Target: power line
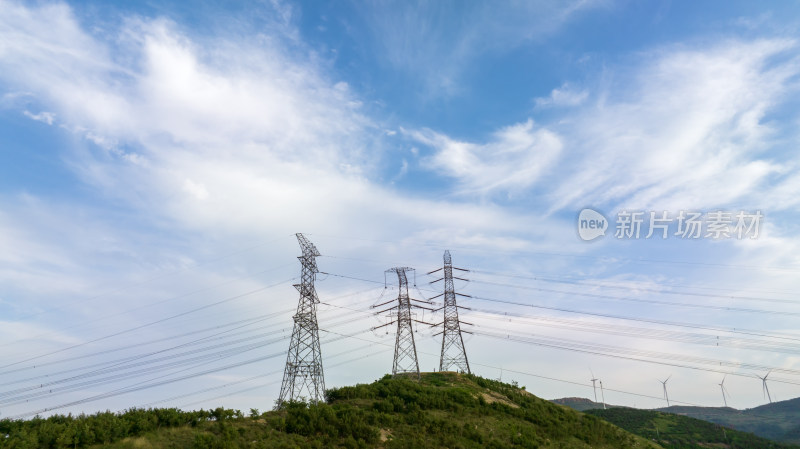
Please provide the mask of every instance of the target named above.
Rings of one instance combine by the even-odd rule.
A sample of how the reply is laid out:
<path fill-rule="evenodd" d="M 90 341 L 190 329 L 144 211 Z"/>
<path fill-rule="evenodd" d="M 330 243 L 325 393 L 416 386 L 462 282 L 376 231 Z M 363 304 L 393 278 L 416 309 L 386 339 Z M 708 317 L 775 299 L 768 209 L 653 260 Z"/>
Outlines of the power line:
<path fill-rule="evenodd" d="M 227 327 L 241 325 L 233 330 L 252 325 L 289 312 L 294 309 L 286 309 L 272 313 L 255 317 L 248 319 L 235 321 L 224 324 L 187 332 L 153 340 L 131 344 L 131 345 L 115 347 L 110 349 L 95 352 L 48 362 L 40 363 L 26 367 L 18 368 L 0 373 L 0 375 L 5 375 L 35 369 L 41 369 L 42 367 L 70 362 L 82 359 L 95 357 L 102 355 L 159 343 L 220 329 Z M 88 367 L 102 366 L 113 362 L 104 362 L 75 369 L 60 370 L 61 373 L 84 369 Z M 0 385 L 3 386 L 21 382 L 18 380 Z M 46 375 L 27 378 L 30 380 L 43 377 L 50 377 Z M 214 335 L 223 334 L 229 330 Z"/>
<path fill-rule="evenodd" d="M 143 355 L 132 360 L 127 360 L 98 369 L 64 378 L 49 381 L 0 393 L 0 398 L 11 397 L 8 401 L 19 398 L 13 395 L 35 390 L 44 390 L 44 393 L 36 394 L 47 394 L 47 387 L 88 379 L 141 367 L 147 368 L 122 374 L 116 374 L 100 379 L 87 381 L 81 384 L 76 384 L 69 387 L 74 389 L 79 386 L 96 385 L 106 380 L 115 381 L 162 369 L 203 360 L 213 359 L 223 355 L 230 356 L 258 348 L 281 340 L 285 337 L 253 343 L 249 343 L 238 347 L 227 348 L 234 345 L 268 337 L 285 332 L 282 329 L 242 338 L 231 341 L 193 349 L 171 354 L 163 354 L 176 349 L 174 348 Z M 157 354 L 162 354 L 160 357 L 144 360 L 140 359 Z M 202 354 L 186 360 L 180 359 L 196 354 Z M 167 362 L 165 364 L 148 367 L 159 362 Z M 207 351 L 220 350 L 216 352 L 207 353 Z"/>
<path fill-rule="evenodd" d="M 774 333 L 768 333 L 763 331 L 738 328 L 727 328 L 708 326 L 698 324 L 632 317 L 618 315 L 564 308 L 539 305 L 495 298 L 490 298 L 481 296 L 471 295 L 470 299 L 501 303 L 526 307 L 592 316 L 663 325 L 726 332 L 765 337 L 790 341 L 800 341 L 800 337 L 790 336 L 786 334 Z"/>
<path fill-rule="evenodd" d="M 290 282 L 295 278 L 292 278 L 278 283 L 256 289 L 215 302 L 164 318 L 117 332 L 57 350 L 8 364 L 0 366 L 0 369 L 5 368 L 52 355 L 100 341 L 121 335 L 183 316 L 244 297 Z"/>
<path fill-rule="evenodd" d="M 185 337 L 234 326 L 238 327 L 201 338 L 197 341 L 212 338 L 217 335 L 225 334 L 237 329 L 253 325 L 284 314 L 295 309 L 289 308 L 243 320 L 239 320 L 198 330 L 191 331 L 158 339 L 126 345 L 82 355 L 52 361 L 1 372 L 0 375 L 5 375 L 33 369 L 39 369 L 46 366 L 54 365 L 121 351 Z M 94 367 L 103 366 L 130 359 L 137 356 L 131 356 L 124 358 L 66 370 L 59 370 L 61 374 L 70 372 L 79 371 Z M 39 378 L 50 378 L 50 375 L 39 375 L 5 383 L 0 386 L 4 386 L 32 380 Z M 330 299 L 334 300 L 361 294 L 375 289 L 374 287 L 362 291 L 344 294 Z M 181 345 L 194 344 L 190 342 Z"/>
<path fill-rule="evenodd" d="M 156 381 L 160 378 L 163 378 L 169 375 L 162 375 L 155 378 L 139 382 L 135 384 L 88 397 L 83 398 L 66 403 L 20 414 L 10 417 L 10 419 L 20 419 L 64 408 L 91 402 L 133 392 L 157 387 L 214 373 L 260 362 L 283 355 L 286 352 L 278 352 L 219 367 L 207 369 L 202 371 L 168 379 Z M 341 336 L 325 342 L 330 343 L 349 337 L 345 334 L 336 334 Z M 351 337 L 370 330 L 353 333 L 348 336 Z"/>
<path fill-rule="evenodd" d="M 487 319 L 506 321 L 513 317 L 537 321 L 535 325 L 567 330 L 633 337 L 720 347 L 727 347 L 794 354 L 800 354 L 800 345 L 789 345 L 763 340 L 721 337 L 718 335 L 704 334 L 649 328 L 634 327 L 617 324 L 609 324 L 542 316 L 537 316 L 472 307 L 469 308 L 471 312 L 480 314 Z"/>
<path fill-rule="evenodd" d="M 57 311 L 64 311 L 64 307 L 70 306 L 105 297 L 130 289 L 130 288 L 148 284 L 154 281 L 191 271 L 204 265 L 246 252 L 251 251 L 257 248 L 270 244 L 285 238 L 284 236 L 244 249 L 231 252 L 224 255 L 195 264 L 191 267 L 187 267 L 167 273 L 158 275 L 139 282 L 130 283 L 110 292 L 102 293 L 94 296 L 71 302 L 61 307 L 55 307 L 17 318 L 24 319 Z M 284 265 L 270 269 L 241 278 L 243 279 L 284 267 L 290 264 L 284 264 Z M 0 346 L 4 346 L 13 343 L 14 341 L 1 343 Z M 208 289 L 234 281 L 224 282 L 208 288 Z M 197 291 L 186 294 L 187 295 L 207 290 L 207 289 L 202 289 Z M 182 295 L 171 299 L 175 299 L 186 295 Z M 133 310 L 149 306 L 145 305 Z M 73 326 L 65 329 L 69 329 L 76 326 Z"/>
<path fill-rule="evenodd" d="M 507 332 L 494 334 L 489 332 L 475 331 L 475 334 L 502 340 L 512 341 L 544 347 L 569 351 L 642 362 L 710 372 L 729 374 L 744 377 L 751 377 L 753 376 L 739 373 L 679 364 L 662 360 L 670 360 L 689 361 L 700 364 L 735 367 L 742 367 L 750 369 L 765 369 L 762 366 L 742 363 L 736 363 L 697 358 L 682 355 L 652 352 L 651 357 L 661 360 L 651 360 L 634 356 L 639 355 L 648 357 L 647 352 L 609 346 L 594 345 L 578 342 L 563 343 L 559 341 L 533 338 L 513 335 Z M 777 379 L 773 381 L 800 386 L 800 382 L 794 382 L 783 379 Z M 798 375 L 797 370 L 774 368 L 789 374 Z M 626 355 L 613 354 L 614 351 L 624 354 L 634 354 Z"/>
<path fill-rule="evenodd" d="M 280 381 L 276 380 L 274 381 L 268 382 L 244 389 L 235 391 L 227 394 L 192 402 L 190 403 L 181 405 L 180 408 L 183 408 L 189 406 L 224 398 L 234 395 L 247 392 L 275 384 Z M 382 352 L 376 352 L 355 358 L 329 366 L 329 368 L 334 368 L 355 361 L 360 360 L 377 355 L 382 354 Z"/>
<path fill-rule="evenodd" d="M 181 348 L 193 346 L 213 340 L 218 340 L 249 333 L 254 331 L 253 329 L 242 332 L 230 333 L 234 331 L 250 325 L 259 323 L 262 319 L 239 326 L 231 329 L 173 346 L 146 353 L 123 357 L 118 359 L 87 365 L 77 368 L 59 370 L 58 373 L 61 374 L 78 371 L 84 371 L 88 369 L 103 367 L 104 370 L 146 358 L 155 355 L 169 352 Z M 31 381 L 38 379 L 54 377 L 50 374 L 44 374 L 20 379 L 2 384 L 2 386 Z M 51 364 L 62 363 L 70 360 L 64 359 L 57 362 L 51 362 Z M 98 355 L 96 354 L 91 354 L 77 358 L 92 357 Z M 129 349 L 143 344 L 127 346 L 123 349 Z M 119 348 L 107 351 L 103 351 L 100 353 L 107 353 L 119 350 Z M 82 373 L 81 376 L 85 376 L 92 373 Z M 0 396 L 1 397 L 8 392 L 2 392 Z"/>
<path fill-rule="evenodd" d="M 270 372 L 231 382 L 220 385 L 205 388 L 191 392 L 163 399 L 138 406 L 140 408 L 152 407 L 154 405 L 172 401 L 177 399 L 181 399 L 199 394 L 222 389 L 235 385 L 250 382 L 257 379 L 269 377 L 283 372 L 283 369 L 278 369 Z M 351 349 L 327 356 L 327 359 L 335 359 L 346 354 L 351 354 L 365 348 L 372 347 L 372 343 L 355 349 Z M 330 366 L 330 369 L 358 359 L 356 358 L 343 363 L 338 363 Z M 211 398 L 189 404 L 191 405 L 209 400 L 213 400 L 218 398 Z M 262 384 L 261 386 L 271 385 L 279 381 L 274 381 L 267 384 Z"/>
<path fill-rule="evenodd" d="M 507 371 L 530 376 L 540 378 L 591 388 L 591 384 L 589 384 L 561 379 L 547 376 L 510 369 L 502 368 L 504 371 Z M 389 343 L 386 343 L 370 340 L 352 335 L 347 335 L 321 329 L 321 331 L 339 335 L 343 338 L 350 338 L 390 347 Z M 640 397 L 655 399 L 661 399 L 663 398 L 638 393 L 607 388 L 608 390 Z M 500 370 L 501 368 L 491 365 L 480 363 L 473 363 L 473 365 L 485 367 Z M 693 406 L 701 406 L 701 405 L 683 401 L 678 401 L 673 399 L 672 402 Z M 420 351 L 427 355 L 435 356 L 436 354 L 423 351 Z"/>
<path fill-rule="evenodd" d="M 182 360 L 179 358 L 192 354 L 227 346 L 256 338 L 272 335 L 284 330 L 276 331 L 230 342 L 220 345 L 215 345 L 151 360 L 119 366 L 80 375 L 43 384 L 39 384 L 23 389 L 3 393 L 2 396 L 12 396 L 5 399 L 4 405 L 14 405 L 38 398 L 54 396 L 65 393 L 78 390 L 86 386 L 96 387 L 103 384 L 113 383 L 123 380 L 162 371 L 166 369 L 191 364 L 187 370 L 204 364 L 209 360 L 218 360 L 238 355 L 245 352 L 285 340 L 286 336 L 257 343 Z M 165 364 L 107 377 L 73 384 L 65 387 L 51 389 L 46 387 L 63 383 L 73 382 L 100 375 L 125 370 L 166 360 L 171 360 Z M 330 326 L 335 327 L 354 322 L 348 313 L 343 313 L 336 318 L 345 318 L 338 322 L 333 322 Z M 43 390 L 42 391 L 14 396 L 13 393 L 23 393 L 28 390 Z"/>
<path fill-rule="evenodd" d="M 229 348 L 176 361 L 176 358 L 207 351 L 205 348 L 187 352 L 178 356 L 169 356 L 142 363 L 136 363 L 114 369 L 100 370 L 85 376 L 81 375 L 46 383 L 33 387 L 15 390 L 6 394 L 14 394 L 22 391 L 41 390 L 4 398 L 0 405 L 7 406 L 23 403 L 32 399 L 79 390 L 85 387 L 93 387 L 163 371 L 165 369 L 183 366 L 188 364 L 205 363 L 209 361 L 227 358 L 251 351 L 283 341 L 286 337 L 282 336 L 263 341 L 241 345 L 237 347 Z M 64 383 L 79 381 L 61 388 L 45 388 Z M 115 372 L 136 368 L 140 366 L 146 367 L 120 374 Z M 82 380 L 106 374 L 111 374 L 98 379 Z M 274 332 L 256 336 L 257 339 L 278 332 Z M 166 362 L 159 365 L 151 366 L 145 366 L 160 362 Z M 241 340 L 233 343 L 241 343 Z"/>
<path fill-rule="evenodd" d="M 536 307 L 541 307 L 535 305 L 487 298 L 473 296 L 472 299 L 479 299 L 509 303 L 525 306 Z M 698 327 L 717 330 L 718 329 L 711 328 L 704 326 L 696 326 L 684 323 L 671 323 L 662 321 L 656 322 L 659 324 L 679 325 L 687 327 Z M 798 340 L 794 338 L 789 338 L 781 336 L 761 334 L 761 336 L 773 338 Z M 622 319 L 632 319 L 634 318 L 624 317 L 611 316 L 603 314 L 592 314 L 607 317 Z M 368 282 L 376 282 L 371 280 L 352 277 L 351 276 L 335 275 Z M 751 369 L 765 369 L 765 367 L 754 365 L 742 365 Z M 547 307 L 542 307 L 546 309 L 555 309 L 561 311 L 568 311 L 578 313 L 587 313 L 585 312 L 579 312 L 566 309 L 559 309 Z M 736 330 L 737 329 L 729 330 L 724 330 L 726 331 L 750 333 L 746 331 Z M 634 319 L 638 321 L 655 322 L 655 320 Z M 710 363 L 720 363 L 720 361 L 713 361 Z M 691 367 L 694 369 L 697 367 Z"/>
<path fill-rule="evenodd" d="M 688 296 L 707 297 L 714 298 L 758 301 L 782 303 L 795 304 L 800 304 L 798 300 L 736 295 L 703 293 L 680 291 L 666 290 L 663 288 L 658 289 L 650 287 L 620 283 L 619 285 L 609 284 L 607 281 L 603 282 L 594 282 L 590 280 L 582 279 L 556 278 L 544 276 L 529 276 L 517 274 L 508 274 L 482 270 L 473 270 L 470 272 L 487 274 L 493 276 L 505 277 L 571 285 L 584 286 L 592 286 L 604 288 L 644 291 L 655 293 Z M 724 290 L 733 291 L 740 291 L 743 289 L 739 289 L 716 287 L 696 286 L 676 285 L 680 288 L 689 288 L 720 291 Z M 659 282 L 654 284 L 661 287 L 675 287 L 675 285 L 666 284 Z M 794 294 L 790 292 L 781 292 L 779 293 Z"/>
<path fill-rule="evenodd" d="M 58 405 L 24 413 L 12 417 L 12 419 L 19 419 L 63 408 L 82 404 L 119 395 L 164 385 L 230 369 L 259 362 L 281 356 L 285 352 L 281 351 L 279 352 L 220 367 L 205 370 L 201 372 L 194 373 L 176 378 L 169 379 L 149 384 L 122 388 L 118 389 Z"/>
<path fill-rule="evenodd" d="M 546 293 L 552 293 L 601 299 L 605 299 L 623 301 L 661 305 L 694 308 L 734 312 L 766 314 L 796 316 L 800 316 L 800 312 L 781 311 L 760 309 L 745 308 L 695 303 L 681 303 L 665 301 L 600 294 L 558 290 L 528 286 L 523 286 L 511 284 L 477 280 L 471 282 L 536 291 Z"/>
<path fill-rule="evenodd" d="M 731 328 L 717 327 L 698 324 L 625 316 L 559 307 L 555 307 L 521 302 L 498 298 L 493 298 L 482 296 L 470 295 L 469 300 L 479 300 L 540 309 L 553 311 L 629 321 L 705 330 L 724 332 L 779 339 L 790 341 L 800 341 L 800 336 L 775 332 L 771 332 L 741 328 Z M 378 284 L 383 282 L 351 276 L 325 272 L 326 275 L 354 280 Z"/>

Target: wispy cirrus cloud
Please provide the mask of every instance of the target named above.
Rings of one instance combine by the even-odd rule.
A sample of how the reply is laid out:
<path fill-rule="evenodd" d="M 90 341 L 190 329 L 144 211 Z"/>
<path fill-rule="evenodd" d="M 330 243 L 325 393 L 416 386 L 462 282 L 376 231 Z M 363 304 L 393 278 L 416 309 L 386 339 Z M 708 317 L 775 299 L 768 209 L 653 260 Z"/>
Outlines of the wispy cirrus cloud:
<path fill-rule="evenodd" d="M 487 53 L 504 53 L 526 43 L 540 39 L 555 33 L 577 14 L 600 6 L 604 2 L 583 0 L 560 2 L 545 0 L 529 2 L 487 3 L 419 0 L 411 2 L 373 2 L 359 6 L 358 10 L 371 30 L 371 38 L 376 48 L 375 54 L 379 55 L 385 63 L 397 70 L 409 73 L 421 80 L 426 86 L 430 95 L 446 95 L 458 92 L 461 88 L 459 79 L 464 71 L 481 56 Z"/>
<path fill-rule="evenodd" d="M 776 179 L 781 176 L 780 164 L 791 161 L 796 164 L 796 154 L 781 148 L 781 137 L 793 132 L 785 123 L 773 123 L 767 115 L 798 92 L 792 79 L 800 72 L 797 48 L 795 41 L 775 39 L 749 42 L 731 41 L 711 45 L 705 48 L 666 48 L 643 58 L 638 70 L 622 75 L 599 95 L 601 100 L 578 111 L 557 131 L 567 136 L 576 164 L 560 167 L 564 182 L 556 184 L 552 197 L 554 209 L 588 201 L 606 204 L 620 203 L 630 207 L 713 207 L 743 201 L 750 205 L 758 193 L 771 190 Z"/>
<path fill-rule="evenodd" d="M 749 41 L 731 40 L 703 46 L 672 46 L 637 55 L 633 64 L 608 69 L 592 90 L 565 83 L 554 89 L 549 97 L 533 99 L 539 107 L 555 114 L 535 126 L 532 121 L 504 128 L 484 142 L 467 142 L 429 130 L 408 131 L 409 136 L 434 150 L 427 163 L 458 181 L 464 192 L 482 194 L 492 191 L 526 190 L 543 196 L 550 211 L 578 208 L 590 204 L 618 207 L 675 209 L 721 207 L 735 203 L 740 207 L 753 207 L 770 203 L 784 211 L 797 195 L 797 183 L 787 169 L 800 163 L 790 144 L 795 131 L 790 121 L 771 121 L 770 114 L 786 103 L 797 100 L 800 63 L 797 44 L 793 40 L 773 39 Z M 777 201 L 764 200 L 773 191 Z M 548 106 L 571 106 L 564 111 Z"/>
<path fill-rule="evenodd" d="M 524 232 L 524 228 L 499 207 L 412 198 L 382 186 L 371 168 L 381 159 L 381 139 L 391 138 L 362 111 L 361 100 L 344 81 L 329 78 L 306 52 L 291 52 L 276 39 L 252 42 L 225 39 L 201 43 L 182 33 L 175 24 L 165 19 L 127 18 L 116 32 L 97 38 L 81 26 L 70 8 L 62 4 L 31 6 L 5 1 L 0 16 L 0 28 L 6 44 L 0 53 L 3 87 L 30 95 L 56 113 L 64 130 L 80 137 L 75 145 L 63 149 L 61 156 L 78 179 L 92 189 L 96 203 L 108 201 L 148 222 L 158 222 L 163 234 L 204 233 L 238 240 L 324 228 L 328 233 L 383 238 L 397 231 L 384 223 L 395 223 L 406 232 L 452 229 L 458 223 L 454 240 L 469 239 L 471 234 L 491 236 L 495 231 Z M 501 132 L 498 137 L 522 147 L 549 138 L 526 124 Z M 148 245 L 134 245 L 126 249 L 145 258 Z M 137 233 L 135 225 L 118 227 L 119 234 Z M 286 26 L 284 15 L 278 14 L 281 26 Z M 422 217 L 418 210 L 432 211 Z"/>
<path fill-rule="evenodd" d="M 407 135 L 414 140 L 433 148 L 433 154 L 423 162 L 428 170 L 436 170 L 457 180 L 465 193 L 483 195 L 498 193 L 519 192 L 536 184 L 545 170 L 555 162 L 563 148 L 562 140 L 558 135 L 547 129 L 537 126 L 532 120 L 503 128 L 495 133 L 491 141 L 481 144 L 455 140 L 430 130 L 414 131 L 406 131 Z"/>
<path fill-rule="evenodd" d="M 358 134 L 369 124 L 358 112 L 358 102 L 348 93 L 345 83 L 328 82 L 310 60 L 300 64 L 288 58 L 280 47 L 265 41 L 246 45 L 223 40 L 213 48 L 202 48 L 183 35 L 167 20 L 130 19 L 115 37 L 114 50 L 84 31 L 64 4 L 53 4 L 31 9 L 7 2 L 0 21 L 5 44 L 0 50 L 6 80 L 14 86 L 31 90 L 41 99 L 59 107 L 68 126 L 119 142 L 128 141 L 142 143 L 145 150 L 151 144 L 173 143 L 212 146 L 235 141 L 242 146 L 252 142 L 267 141 L 272 144 L 265 152 L 298 158 L 313 155 L 313 161 L 335 163 L 350 156 L 356 157 L 362 145 L 324 145 L 325 140 L 338 141 L 350 134 Z"/>

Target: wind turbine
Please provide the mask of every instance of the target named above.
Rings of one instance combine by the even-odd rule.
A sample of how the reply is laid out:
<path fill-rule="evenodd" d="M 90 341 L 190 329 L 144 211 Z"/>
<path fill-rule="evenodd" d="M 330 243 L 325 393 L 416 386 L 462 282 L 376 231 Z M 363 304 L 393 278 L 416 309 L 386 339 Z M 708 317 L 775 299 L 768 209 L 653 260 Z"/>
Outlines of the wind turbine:
<path fill-rule="evenodd" d="M 725 387 L 724 388 L 724 383 L 726 376 L 726 374 L 723 378 L 722 382 L 719 384 L 717 384 L 721 387 L 721 391 L 722 393 L 725 406 L 726 407 L 727 407 L 727 403 L 726 396 L 727 391 Z"/>
<path fill-rule="evenodd" d="M 596 387 L 595 383 L 598 379 L 594 377 L 593 371 L 592 371 L 590 367 L 590 373 L 592 374 L 592 378 L 591 381 L 593 385 L 594 395 L 594 401 L 596 404 L 597 400 L 596 391 Z"/>
<path fill-rule="evenodd" d="M 667 404 L 668 408 L 670 406 L 668 396 L 666 385 L 667 381 L 671 378 L 671 374 L 668 378 L 663 381 L 658 380 L 661 384 L 662 382 L 664 398 L 666 399 Z"/>
<path fill-rule="evenodd" d="M 604 395 L 603 386 L 602 380 L 599 380 L 600 385 L 601 389 L 601 395 L 603 404 L 603 408 L 605 411 L 606 407 L 606 404 L 604 399 Z"/>
<path fill-rule="evenodd" d="M 768 398 L 770 403 L 772 403 L 771 397 L 768 389 L 767 382 L 766 383 L 767 378 L 771 372 L 771 369 L 766 375 L 762 377 L 757 375 L 755 376 L 762 380 L 762 392 L 765 393 L 766 397 Z"/>

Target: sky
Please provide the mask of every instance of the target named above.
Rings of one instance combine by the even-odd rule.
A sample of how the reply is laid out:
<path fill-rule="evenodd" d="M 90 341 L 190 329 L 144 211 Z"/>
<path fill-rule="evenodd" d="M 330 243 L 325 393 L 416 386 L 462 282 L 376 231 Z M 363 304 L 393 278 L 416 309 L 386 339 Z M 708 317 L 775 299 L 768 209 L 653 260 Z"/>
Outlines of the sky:
<path fill-rule="evenodd" d="M 651 408 L 664 406 L 663 379 L 673 404 L 751 408 L 768 402 L 762 376 L 774 401 L 800 397 L 800 237 L 800 152 L 797 147 L 800 116 L 800 6 L 795 2 L 641 2 L 608 0 L 507 2 L 292 2 L 0 1 L 0 417 L 15 417 L 147 407 L 270 409 L 278 396 L 298 295 L 300 249 L 294 233 L 302 233 L 319 248 L 318 314 L 326 387 L 370 382 L 391 372 L 395 329 L 371 306 L 398 297 L 397 280 L 384 272 L 393 267 L 415 267 L 410 294 L 419 300 L 437 296 L 442 288 L 428 272 L 441 267 L 443 251 L 450 250 L 455 266 L 470 270 L 457 282 L 466 349 L 473 373 L 520 384 L 542 398 L 603 396 L 611 404 Z M 435 328 L 416 323 L 415 339 L 421 371 L 437 370 L 441 341 Z M 442 317 L 419 309 L 416 318 L 433 324 Z M 603 392 L 592 390 L 592 377 L 603 381 Z"/>

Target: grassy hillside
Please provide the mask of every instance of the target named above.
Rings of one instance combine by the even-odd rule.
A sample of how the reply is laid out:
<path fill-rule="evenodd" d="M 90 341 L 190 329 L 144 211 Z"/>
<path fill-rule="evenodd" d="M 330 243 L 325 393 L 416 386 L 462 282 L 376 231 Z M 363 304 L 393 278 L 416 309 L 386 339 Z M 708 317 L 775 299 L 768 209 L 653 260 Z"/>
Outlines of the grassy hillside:
<path fill-rule="evenodd" d="M 426 373 L 420 382 L 405 378 L 385 377 L 371 384 L 333 389 L 328 392 L 328 404 L 312 405 L 290 404 L 280 411 L 261 413 L 252 409 L 248 416 L 233 410 L 183 412 L 176 410 L 132 410 L 122 414 L 103 413 L 90 416 L 62 416 L 26 421 L 0 421 L 0 433 L 7 434 L 7 438 L 0 437 L 0 448 L 76 448 L 80 447 L 133 448 L 304 448 L 342 447 L 349 448 L 414 448 L 423 447 L 472 448 L 659 448 L 656 444 L 622 430 L 595 416 L 583 414 L 538 398 L 514 386 L 478 377 L 446 373 Z"/>
<path fill-rule="evenodd" d="M 659 410 L 688 416 L 712 422 L 743 431 L 755 433 L 760 436 L 778 441 L 800 445 L 800 397 L 795 399 L 768 404 L 751 409 L 743 410 L 718 407 L 681 407 L 675 406 Z"/>
<path fill-rule="evenodd" d="M 569 407 L 575 410 L 583 412 L 583 411 L 595 409 L 603 409 L 604 407 L 602 403 L 595 402 L 591 400 L 586 398 L 571 397 L 562 398 L 551 400 L 551 402 Z M 606 408 L 618 407 L 617 406 L 606 404 Z"/>
<path fill-rule="evenodd" d="M 772 449 L 798 447 L 780 443 L 760 437 L 750 433 L 724 428 L 713 423 L 685 416 L 656 411 L 627 408 L 615 408 L 604 410 L 591 410 L 586 413 L 601 417 L 631 432 L 657 442 L 665 448 L 697 448 L 720 447 L 750 449 Z"/>

